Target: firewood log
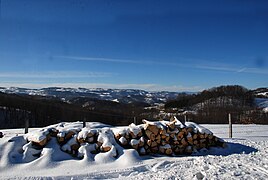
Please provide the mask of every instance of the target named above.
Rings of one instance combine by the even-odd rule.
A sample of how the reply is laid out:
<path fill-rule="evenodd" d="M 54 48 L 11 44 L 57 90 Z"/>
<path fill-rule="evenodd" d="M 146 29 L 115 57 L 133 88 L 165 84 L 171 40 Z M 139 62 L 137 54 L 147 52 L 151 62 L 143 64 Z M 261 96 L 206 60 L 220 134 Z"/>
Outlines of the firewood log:
<path fill-rule="evenodd" d="M 214 138 L 213 134 L 209 134 L 208 136 L 208 140 L 209 138 L 210 140 Z"/>
<path fill-rule="evenodd" d="M 190 154 L 192 154 L 193 151 L 192 146 L 187 146 L 185 149 L 185 153 Z"/>
<path fill-rule="evenodd" d="M 155 138 L 156 135 L 151 131 L 147 129 L 146 131 L 145 129 L 145 133 L 148 138 L 152 140 L 155 140 L 156 136 Z"/>
<path fill-rule="evenodd" d="M 165 154 L 170 155 L 173 153 L 172 149 L 170 148 L 168 149 L 166 149 Z"/>
<path fill-rule="evenodd" d="M 195 130 L 191 127 L 188 127 L 186 128 L 188 133 L 191 133 Z"/>
<path fill-rule="evenodd" d="M 147 153 L 147 152 L 144 147 L 141 147 L 138 152 L 139 152 L 140 155 L 146 155 Z"/>
<path fill-rule="evenodd" d="M 175 125 L 176 121 L 172 121 L 172 122 L 167 123 L 167 127 L 168 126 L 170 130 L 174 130 L 175 129 Z"/>
<path fill-rule="evenodd" d="M 151 147 L 156 147 L 158 145 L 157 142 L 153 141 L 152 140 Z"/>
<path fill-rule="evenodd" d="M 193 134 L 192 136 L 195 141 L 198 137 L 198 135 L 197 134 Z"/>
<path fill-rule="evenodd" d="M 152 132 L 153 134 L 157 135 L 159 132 L 159 128 L 155 125 L 145 124 L 145 128 L 144 126 L 145 131 L 148 130 Z"/>
<path fill-rule="evenodd" d="M 151 147 L 150 149 L 151 153 L 157 153 L 159 149 L 158 148 L 156 145 L 155 147 Z"/>
<path fill-rule="evenodd" d="M 115 139 L 118 140 L 123 136 L 119 133 L 116 133 L 115 135 Z"/>
<path fill-rule="evenodd" d="M 107 152 L 111 150 L 111 147 L 109 146 L 101 146 L 100 149 L 102 152 Z"/>
<path fill-rule="evenodd" d="M 130 142 L 130 144 L 134 149 L 138 150 L 139 145 L 140 141 L 136 139 L 132 139 Z"/>
<path fill-rule="evenodd" d="M 145 145 L 145 141 L 144 137 L 141 137 L 139 140 L 139 147 L 143 147 Z"/>
<path fill-rule="evenodd" d="M 182 138 L 181 143 L 182 145 L 186 147 L 188 144 L 188 142 L 184 139 L 186 138 Z"/>
<path fill-rule="evenodd" d="M 200 139 L 204 139 L 205 137 L 205 135 L 201 133 L 199 133 L 199 137 Z"/>
<path fill-rule="evenodd" d="M 167 132 L 165 128 L 161 128 L 159 131 L 160 136 L 161 135 L 163 135 L 167 134 Z"/>
<path fill-rule="evenodd" d="M 169 142 L 168 141 L 170 140 L 170 136 L 166 136 L 165 141 Z"/>
<path fill-rule="evenodd" d="M 125 146 L 129 143 L 128 142 L 126 138 L 122 136 L 119 140 L 120 144 L 124 146 Z"/>

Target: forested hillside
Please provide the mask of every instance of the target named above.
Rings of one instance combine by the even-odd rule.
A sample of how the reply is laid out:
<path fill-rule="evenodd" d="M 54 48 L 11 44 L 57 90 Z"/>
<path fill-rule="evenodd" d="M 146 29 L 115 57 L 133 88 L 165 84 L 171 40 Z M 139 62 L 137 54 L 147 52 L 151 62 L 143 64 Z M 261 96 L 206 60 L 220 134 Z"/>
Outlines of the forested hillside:
<path fill-rule="evenodd" d="M 144 108 L 140 105 L 135 107 L 131 104 L 128 105 L 110 101 L 91 99 L 87 99 L 86 104 L 82 103 L 83 101 L 78 98 L 74 99 L 72 104 L 64 102 L 59 99 L 51 97 L 32 96 L 26 95 L 21 95 L 0 93 L 0 128 L 11 128 L 24 127 L 27 118 L 29 121 L 30 127 L 38 127 L 47 125 L 55 123 L 62 121 L 76 121 L 85 119 L 88 121 L 97 121 L 115 125 L 125 125 L 133 122 L 133 117 L 138 110 Z"/>
<path fill-rule="evenodd" d="M 268 118 L 267 114 L 261 109 L 259 109 L 255 103 L 255 98 L 260 96 L 254 91 L 249 90 L 241 86 L 235 85 L 237 86 L 222 86 L 209 89 L 196 94 L 187 94 L 183 93 L 179 95 L 176 100 L 168 101 L 165 105 L 166 111 L 189 111 L 188 118 L 197 120 L 200 123 L 226 123 L 227 121 L 228 114 L 231 113 L 235 123 L 268 123 Z M 262 91 L 265 89 L 263 87 Z"/>

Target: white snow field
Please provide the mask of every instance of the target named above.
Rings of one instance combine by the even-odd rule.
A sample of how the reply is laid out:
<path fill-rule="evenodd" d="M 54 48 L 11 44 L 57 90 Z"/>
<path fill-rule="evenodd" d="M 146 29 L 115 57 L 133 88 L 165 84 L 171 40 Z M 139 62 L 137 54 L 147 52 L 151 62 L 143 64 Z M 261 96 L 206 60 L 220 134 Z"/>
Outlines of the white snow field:
<path fill-rule="evenodd" d="M 81 160 L 61 151 L 60 146 L 56 144 L 56 139 L 51 139 L 42 151 L 42 155 L 38 158 L 32 156 L 33 152 L 28 148 L 27 143 L 23 134 L 24 129 L 14 129 L 0 130 L 5 135 L 0 140 L 0 179 L 229 179 L 268 179 L 268 125 L 233 125 L 233 139 L 228 139 L 228 125 L 207 125 L 203 125 L 215 134 L 217 137 L 221 137 L 228 142 L 226 148 L 211 148 L 208 150 L 204 149 L 190 156 L 173 156 L 153 155 L 139 156 L 136 150 L 131 149 L 125 150 L 118 158 L 112 158 L 106 153 L 101 153 L 95 156 L 93 160 L 90 156 Z M 102 128 L 106 125 L 98 123 L 87 123 L 87 127 L 92 128 Z M 68 128 L 82 126 L 82 123 L 72 123 Z M 41 128 L 29 129 L 30 135 L 35 133 L 37 129 L 39 133 Z M 22 153 L 23 151 L 29 153 Z"/>

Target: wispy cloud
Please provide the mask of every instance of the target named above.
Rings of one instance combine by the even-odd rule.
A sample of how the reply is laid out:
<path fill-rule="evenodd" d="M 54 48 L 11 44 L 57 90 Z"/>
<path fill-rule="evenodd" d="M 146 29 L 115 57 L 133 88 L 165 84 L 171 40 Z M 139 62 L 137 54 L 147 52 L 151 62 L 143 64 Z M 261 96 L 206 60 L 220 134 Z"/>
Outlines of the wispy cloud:
<path fill-rule="evenodd" d="M 39 71 L 41 72 L 0 72 L 0 78 L 24 78 L 39 79 L 48 78 L 52 79 L 69 78 L 96 78 L 109 77 L 113 75 L 112 73 L 100 72 L 85 72 L 67 71 L 43 71 L 45 72 Z"/>
<path fill-rule="evenodd" d="M 153 84 L 121 84 L 101 83 L 42 83 L 38 82 L 34 83 L 30 82 L 0 82 L 0 87 L 19 87 L 32 88 L 36 88 L 57 87 L 62 87 L 77 88 L 81 87 L 86 88 L 102 88 L 107 89 L 111 88 L 118 89 L 141 89 L 149 91 L 169 91 L 178 92 L 187 91 L 196 92 L 205 89 L 199 86 L 188 86 L 190 87 L 176 85 L 172 85 L 168 86 L 169 85 Z"/>
<path fill-rule="evenodd" d="M 109 62 L 119 63 L 132 64 L 153 65 L 159 65 L 176 67 L 194 69 L 205 70 L 221 72 L 245 73 L 264 74 L 268 74 L 268 69 L 257 68 L 243 67 L 242 68 L 232 64 L 224 63 L 218 63 L 215 61 L 208 61 L 199 59 L 181 58 L 177 59 L 182 63 L 172 62 L 170 62 L 166 60 L 161 62 L 159 61 L 138 60 L 110 58 L 87 57 L 72 56 L 53 56 L 53 58 L 56 58 L 68 60 L 84 61 Z"/>
<path fill-rule="evenodd" d="M 268 73 L 268 69 L 262 68 L 243 68 L 239 71 L 241 72 L 248 73 L 258 74 L 262 74 L 267 75 Z"/>
<path fill-rule="evenodd" d="M 108 62 L 125 63 L 138 64 L 145 63 L 147 62 L 141 61 L 132 60 L 122 59 L 106 58 L 89 57 L 85 57 L 73 56 L 53 56 L 53 58 L 57 58 L 66 59 L 72 60 L 87 61 L 95 61 Z"/>

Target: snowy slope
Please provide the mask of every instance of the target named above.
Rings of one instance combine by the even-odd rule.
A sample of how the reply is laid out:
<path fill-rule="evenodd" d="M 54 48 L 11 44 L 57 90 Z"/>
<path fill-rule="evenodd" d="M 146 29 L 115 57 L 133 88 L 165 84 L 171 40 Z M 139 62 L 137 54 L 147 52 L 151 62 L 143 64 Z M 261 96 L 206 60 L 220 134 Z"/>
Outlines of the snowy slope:
<path fill-rule="evenodd" d="M 264 112 L 268 113 L 268 98 L 255 98 L 255 102 L 257 106 L 257 107 L 262 108 Z"/>
<path fill-rule="evenodd" d="M 186 156 L 170 157 L 157 155 L 155 156 L 147 156 L 139 157 L 135 151 L 130 149 L 124 151 L 124 155 L 120 156 L 117 160 L 108 163 L 99 161 L 97 162 L 78 160 L 69 155 L 62 157 L 55 156 L 60 149 L 55 148 L 52 152 L 48 145 L 46 152 L 50 156 L 43 156 L 48 158 L 43 158 L 27 163 L 18 163 L 15 158 L 14 162 L 10 162 L 10 157 L 16 157 L 16 152 L 20 152 L 19 143 L 23 143 L 20 135 L 23 133 L 23 129 L 0 130 L 5 134 L 5 137 L 0 139 L 0 179 L 113 179 L 111 178 L 120 179 L 200 179 L 204 178 L 209 179 L 268 179 L 268 125 L 234 125 L 233 134 L 234 139 L 228 139 L 228 125 L 202 125 L 208 128 L 217 136 L 225 138 L 228 143 L 228 147 L 224 149 L 215 148 L 208 150 L 201 151 L 193 156 Z M 97 123 L 92 124 L 90 123 L 86 125 L 95 128 L 104 127 L 105 125 Z M 6 142 L 12 138 L 13 142 Z M 37 129 L 29 129 L 32 131 Z"/>

